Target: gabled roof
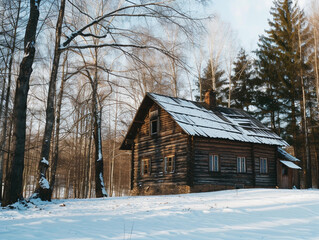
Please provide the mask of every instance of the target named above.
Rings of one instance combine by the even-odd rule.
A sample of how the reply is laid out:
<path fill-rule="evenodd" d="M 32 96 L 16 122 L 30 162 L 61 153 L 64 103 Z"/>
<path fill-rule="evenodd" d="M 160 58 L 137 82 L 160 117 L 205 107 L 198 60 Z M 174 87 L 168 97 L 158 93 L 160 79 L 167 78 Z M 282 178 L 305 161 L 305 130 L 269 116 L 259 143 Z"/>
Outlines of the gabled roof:
<path fill-rule="evenodd" d="M 145 115 L 145 102 L 151 100 L 164 109 L 183 130 L 187 135 L 196 136 L 219 139 L 224 139 L 245 142 L 281 146 L 289 146 L 284 140 L 262 124 L 262 123 L 251 116 L 245 111 L 237 109 L 218 107 L 211 109 L 206 108 L 205 104 L 183 99 L 166 96 L 153 93 L 147 93 L 122 144 L 121 149 L 130 149 L 127 144 L 128 140 L 133 140 L 136 134 L 137 126 L 142 119 L 140 118 Z"/>

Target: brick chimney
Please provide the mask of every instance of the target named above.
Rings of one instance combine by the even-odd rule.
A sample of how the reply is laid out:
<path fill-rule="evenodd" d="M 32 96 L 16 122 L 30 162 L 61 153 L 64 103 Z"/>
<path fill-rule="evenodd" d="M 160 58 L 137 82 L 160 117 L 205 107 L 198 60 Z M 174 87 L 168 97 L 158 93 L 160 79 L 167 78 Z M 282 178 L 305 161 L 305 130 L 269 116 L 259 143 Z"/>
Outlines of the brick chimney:
<path fill-rule="evenodd" d="M 216 92 L 213 90 L 212 89 L 208 90 L 205 94 L 205 98 L 204 101 L 209 107 L 210 108 L 215 108 L 217 106 L 216 99 Z"/>

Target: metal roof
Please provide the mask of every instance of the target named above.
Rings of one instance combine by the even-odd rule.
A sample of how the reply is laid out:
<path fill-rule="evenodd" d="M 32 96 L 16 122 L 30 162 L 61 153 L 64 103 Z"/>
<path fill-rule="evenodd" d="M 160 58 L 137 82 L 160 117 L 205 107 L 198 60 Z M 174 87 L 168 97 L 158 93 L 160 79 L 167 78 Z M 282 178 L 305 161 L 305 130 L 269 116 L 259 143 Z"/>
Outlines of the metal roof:
<path fill-rule="evenodd" d="M 299 162 L 300 160 L 295 157 L 291 155 L 283 149 L 279 147 L 278 146 L 278 150 L 277 148 L 278 152 L 279 158 L 285 159 L 293 162 Z"/>
<path fill-rule="evenodd" d="M 204 104 L 188 100 L 161 95 L 153 93 L 146 93 L 149 97 L 167 112 L 186 133 L 193 136 L 224 139 L 245 142 L 281 146 L 288 146 L 288 144 L 280 137 L 246 112 L 242 110 L 229 108 L 217 107 L 213 109 L 208 109 L 204 107 Z"/>
<path fill-rule="evenodd" d="M 280 160 L 280 162 L 284 164 L 286 166 L 293 169 L 303 169 L 294 163 L 290 161 Z"/>

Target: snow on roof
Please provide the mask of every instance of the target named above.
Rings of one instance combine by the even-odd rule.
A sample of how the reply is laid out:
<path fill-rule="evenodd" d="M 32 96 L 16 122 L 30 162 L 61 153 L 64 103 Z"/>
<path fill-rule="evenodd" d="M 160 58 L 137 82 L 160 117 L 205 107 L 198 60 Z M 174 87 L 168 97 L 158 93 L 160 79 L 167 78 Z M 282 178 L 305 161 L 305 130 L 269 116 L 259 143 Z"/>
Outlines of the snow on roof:
<path fill-rule="evenodd" d="M 301 169 L 301 167 L 300 167 L 294 163 L 290 161 L 281 160 L 279 161 L 288 167 L 294 169 Z"/>
<path fill-rule="evenodd" d="M 284 140 L 247 113 L 243 110 L 219 107 L 210 110 L 206 108 L 200 103 L 178 98 L 160 95 L 153 93 L 148 93 L 148 96 L 172 116 L 172 117 L 181 128 L 189 135 L 196 136 L 225 139 L 254 143 L 282 146 L 289 146 Z"/>
<path fill-rule="evenodd" d="M 286 152 L 285 150 L 279 147 L 278 148 L 279 157 L 290 161 L 296 162 L 300 161 L 300 160 Z"/>

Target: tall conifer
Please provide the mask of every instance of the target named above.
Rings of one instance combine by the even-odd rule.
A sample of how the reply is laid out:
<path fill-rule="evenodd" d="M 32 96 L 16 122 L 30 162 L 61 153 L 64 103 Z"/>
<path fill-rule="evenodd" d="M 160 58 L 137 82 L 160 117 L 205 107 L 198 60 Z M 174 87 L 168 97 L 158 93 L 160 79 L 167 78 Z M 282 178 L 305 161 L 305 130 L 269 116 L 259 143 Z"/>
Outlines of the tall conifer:
<path fill-rule="evenodd" d="M 263 90 L 258 94 L 260 102 L 259 106 L 265 112 L 270 113 L 271 122 L 272 127 L 280 133 L 280 121 L 285 120 L 286 125 L 282 134 L 293 146 L 297 157 L 305 161 L 305 148 L 301 142 L 305 140 L 301 137 L 302 127 L 299 123 L 305 124 L 302 112 L 306 110 L 303 107 L 303 89 L 307 68 L 307 57 L 308 47 L 307 42 L 308 30 L 303 11 L 300 10 L 296 3 L 291 0 L 275 0 L 270 12 L 273 18 L 269 22 L 269 30 L 265 31 L 265 35 L 260 37 L 259 48 L 257 51 L 259 71 L 259 75 L 263 82 Z"/>
<path fill-rule="evenodd" d="M 254 97 L 254 90 L 255 86 L 253 76 L 254 78 L 254 71 L 252 62 L 249 58 L 248 54 L 246 53 L 244 49 L 241 49 L 234 63 L 234 68 L 233 82 L 232 98 L 233 100 L 232 107 L 243 109 L 249 112 L 249 106 L 253 105 Z"/>
<path fill-rule="evenodd" d="M 226 79 L 224 75 L 225 75 L 225 73 L 218 65 L 215 74 L 216 89 L 214 90 L 216 91 L 217 105 L 222 106 L 220 105 L 225 105 L 226 107 L 226 92 L 228 91 Z M 212 89 L 213 89 L 212 73 L 210 61 L 208 61 L 207 64 L 206 68 L 204 69 L 204 73 L 202 78 L 197 81 L 196 85 L 201 95 L 202 95 L 202 99 L 204 99 L 204 96 L 207 90 Z M 197 102 L 200 100 L 200 96 L 195 96 Z M 201 83 L 201 87 L 200 86 Z M 201 92 L 200 91 L 201 88 Z"/>

